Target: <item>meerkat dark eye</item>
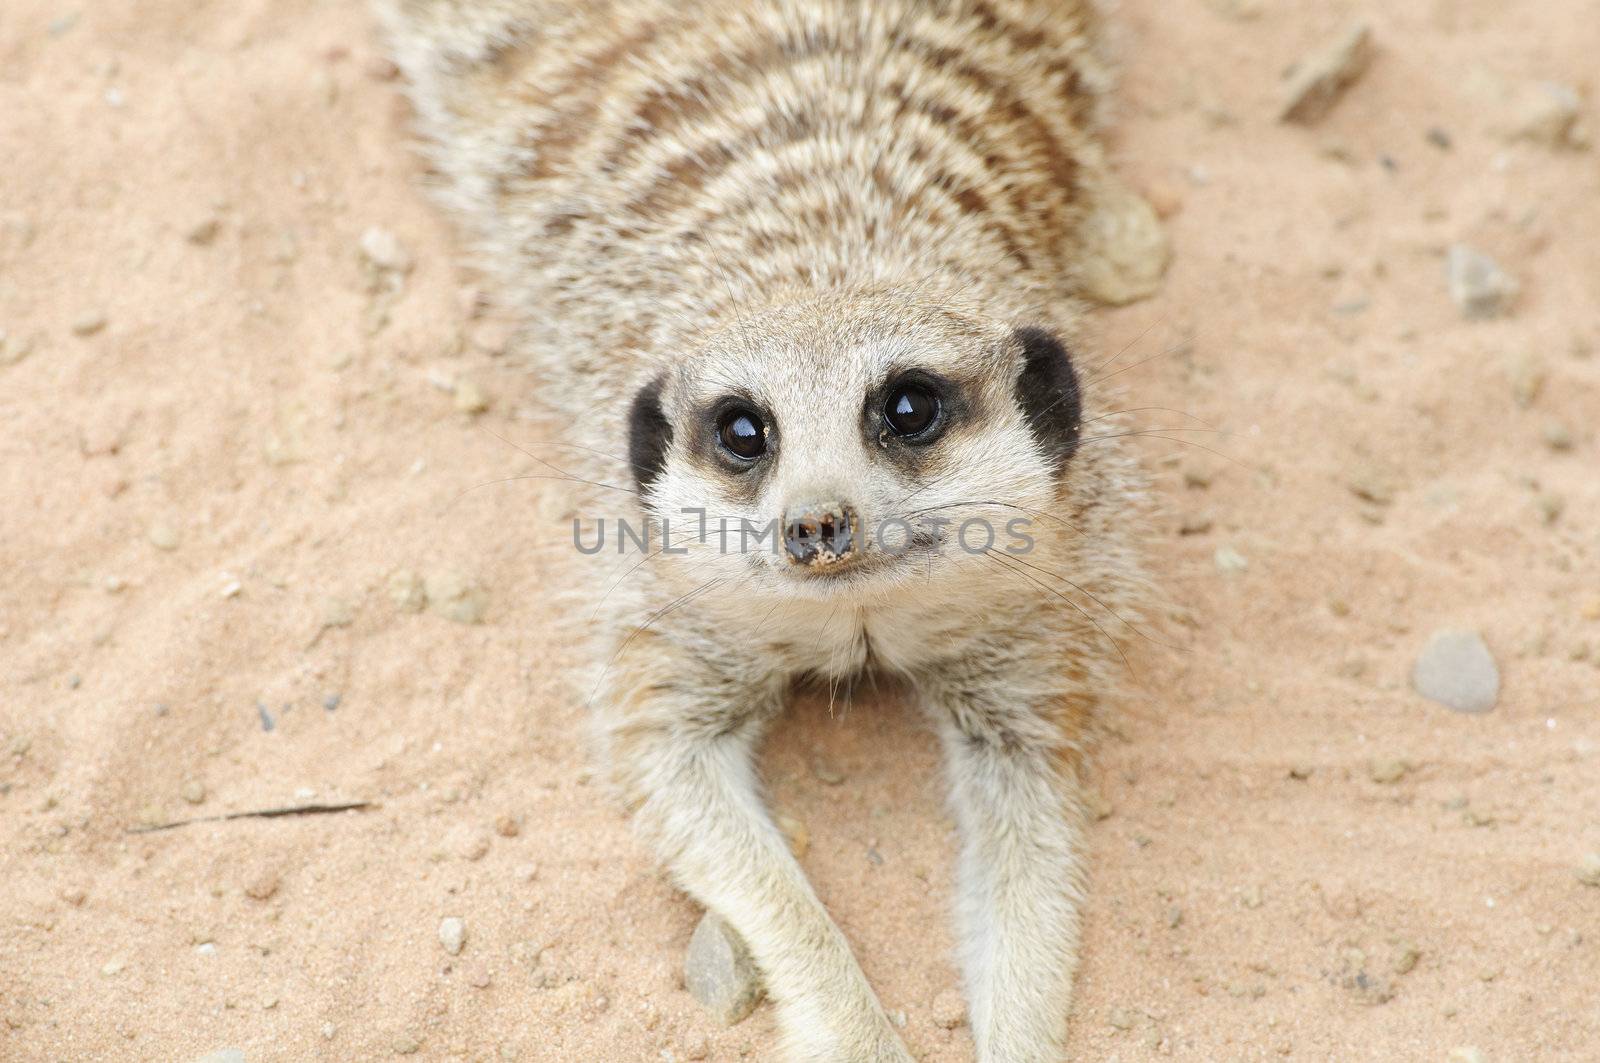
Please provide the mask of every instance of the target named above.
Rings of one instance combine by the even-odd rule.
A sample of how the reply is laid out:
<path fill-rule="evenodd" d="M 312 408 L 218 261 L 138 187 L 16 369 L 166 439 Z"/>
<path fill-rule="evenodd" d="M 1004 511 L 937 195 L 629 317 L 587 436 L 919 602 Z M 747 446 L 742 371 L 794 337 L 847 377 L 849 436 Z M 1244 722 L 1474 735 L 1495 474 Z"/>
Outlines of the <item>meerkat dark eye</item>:
<path fill-rule="evenodd" d="M 734 408 L 723 413 L 718 422 L 718 438 L 724 448 L 736 457 L 748 461 L 752 461 L 762 456 L 766 450 L 766 429 L 760 415 L 750 409 Z"/>
<path fill-rule="evenodd" d="M 937 396 L 922 386 L 915 384 L 901 384 L 891 391 L 884 407 L 883 416 L 890 430 L 899 436 L 906 437 L 916 436 L 926 431 L 938 417 L 940 406 Z"/>

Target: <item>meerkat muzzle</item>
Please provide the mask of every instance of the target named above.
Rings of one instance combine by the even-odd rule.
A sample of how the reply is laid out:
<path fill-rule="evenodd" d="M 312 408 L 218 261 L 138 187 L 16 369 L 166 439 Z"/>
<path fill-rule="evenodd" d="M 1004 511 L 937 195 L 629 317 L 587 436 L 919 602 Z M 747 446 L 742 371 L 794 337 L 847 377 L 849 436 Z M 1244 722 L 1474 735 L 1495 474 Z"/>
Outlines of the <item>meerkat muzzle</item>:
<path fill-rule="evenodd" d="M 784 523 L 784 544 L 791 563 L 821 568 L 846 560 L 856 552 L 859 520 L 853 507 L 837 502 L 805 506 L 786 513 Z"/>

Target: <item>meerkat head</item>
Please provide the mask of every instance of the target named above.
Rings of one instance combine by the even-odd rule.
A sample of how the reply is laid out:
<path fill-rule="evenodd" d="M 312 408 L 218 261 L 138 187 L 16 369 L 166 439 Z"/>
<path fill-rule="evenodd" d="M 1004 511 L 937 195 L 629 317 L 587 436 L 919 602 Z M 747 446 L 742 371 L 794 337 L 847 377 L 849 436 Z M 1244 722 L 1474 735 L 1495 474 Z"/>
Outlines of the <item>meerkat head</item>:
<path fill-rule="evenodd" d="M 1080 437 L 1080 385 L 1066 348 L 1047 329 L 986 320 L 981 314 L 886 294 L 821 298 L 747 314 L 635 394 L 629 420 L 629 456 L 637 488 L 650 514 L 668 520 L 672 544 L 706 558 L 708 574 L 751 574 L 766 584 L 806 598 L 858 593 L 904 577 L 930 578 L 941 556 L 1011 548 L 1033 541 L 1028 525 L 1052 506 Z"/>

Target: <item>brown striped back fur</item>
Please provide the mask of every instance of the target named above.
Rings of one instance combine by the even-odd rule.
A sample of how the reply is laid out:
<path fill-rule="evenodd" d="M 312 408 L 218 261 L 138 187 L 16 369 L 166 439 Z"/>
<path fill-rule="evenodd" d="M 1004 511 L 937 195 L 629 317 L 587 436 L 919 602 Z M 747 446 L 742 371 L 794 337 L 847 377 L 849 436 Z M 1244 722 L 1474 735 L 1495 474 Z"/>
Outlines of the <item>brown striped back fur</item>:
<path fill-rule="evenodd" d="M 628 392 L 733 314 L 815 290 L 931 285 L 930 299 L 956 291 L 1005 317 L 1070 326 L 1076 228 L 1103 163 L 1093 134 L 1107 73 L 1094 48 L 1094 13 L 1088 0 L 815 0 L 551 3 L 544 0 L 387 0 L 382 9 L 413 96 L 446 204 L 465 220 L 480 262 L 499 279 L 512 308 L 529 319 L 525 347 L 543 366 L 559 407 L 593 410 L 595 396 Z"/>

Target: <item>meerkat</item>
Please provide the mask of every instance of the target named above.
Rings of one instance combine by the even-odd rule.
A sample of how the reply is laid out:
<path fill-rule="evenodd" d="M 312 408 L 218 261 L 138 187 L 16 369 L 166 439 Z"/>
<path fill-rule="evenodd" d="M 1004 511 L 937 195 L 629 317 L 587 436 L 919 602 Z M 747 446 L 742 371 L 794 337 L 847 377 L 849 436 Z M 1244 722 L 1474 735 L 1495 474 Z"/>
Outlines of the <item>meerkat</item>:
<path fill-rule="evenodd" d="M 637 516 L 675 527 L 605 595 L 595 640 L 594 729 L 607 775 L 679 885 L 741 935 L 766 982 L 790 1059 L 855 1063 L 912 1058 L 764 804 L 755 761 L 761 736 L 799 680 L 895 676 L 925 712 L 941 745 L 960 845 L 955 894 L 961 967 L 978 1058 L 995 1063 L 1057 1061 L 1063 1054 L 1085 888 L 1083 767 L 1093 717 L 1124 671 L 1110 626 L 1137 614 L 1143 585 L 1136 541 L 1141 482 L 1090 362 L 1080 360 L 1083 278 L 1094 266 L 1092 212 L 1116 187 L 1099 138 L 1109 80 L 1091 0 L 378 0 L 380 18 L 405 76 L 441 198 L 521 330 L 519 345 L 576 456 L 615 455 L 610 474 Z M 745 550 L 678 517 L 697 511 L 719 527 L 780 529 Z M 987 544 L 983 530 L 1022 519 L 1027 532 Z"/>

